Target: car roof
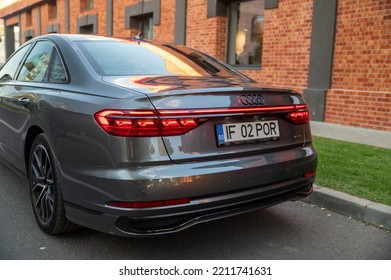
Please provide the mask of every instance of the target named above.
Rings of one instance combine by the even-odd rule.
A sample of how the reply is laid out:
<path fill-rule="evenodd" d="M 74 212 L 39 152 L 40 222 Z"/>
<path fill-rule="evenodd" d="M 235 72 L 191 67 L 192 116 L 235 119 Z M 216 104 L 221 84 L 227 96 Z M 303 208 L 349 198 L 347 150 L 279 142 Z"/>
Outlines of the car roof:
<path fill-rule="evenodd" d="M 67 34 L 49 33 L 51 34 L 47 34 L 36 37 L 30 41 L 32 41 L 46 39 L 50 39 L 54 41 L 63 40 L 70 42 L 81 41 L 81 40 L 86 41 L 104 41 L 113 40 L 136 41 L 136 40 L 131 37 L 124 37 L 102 36 L 98 35 L 82 34 Z M 156 42 L 152 41 L 143 39 L 143 43 L 144 42 L 155 44 L 159 44 Z"/>

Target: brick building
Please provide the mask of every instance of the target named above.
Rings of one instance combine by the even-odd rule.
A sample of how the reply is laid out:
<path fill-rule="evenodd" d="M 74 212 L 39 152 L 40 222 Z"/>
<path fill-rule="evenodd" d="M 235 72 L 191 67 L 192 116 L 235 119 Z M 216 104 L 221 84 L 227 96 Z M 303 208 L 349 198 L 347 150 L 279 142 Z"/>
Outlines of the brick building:
<path fill-rule="evenodd" d="M 302 93 L 310 105 L 312 119 L 316 120 L 387 131 L 391 131 L 391 0 L 244 0 L 240 1 L 226 0 L 21 0 L 0 9 L 0 18 L 4 19 L 6 56 L 9 56 L 15 49 L 15 42 L 18 38 L 22 43 L 39 35 L 53 32 L 64 33 L 90 33 L 113 36 L 133 36 L 141 29 L 146 37 L 160 41 L 180 43 L 201 50 L 233 65 L 249 76 L 270 87 L 280 87 L 293 89 Z M 15 26 L 19 27 L 19 35 L 15 35 Z"/>

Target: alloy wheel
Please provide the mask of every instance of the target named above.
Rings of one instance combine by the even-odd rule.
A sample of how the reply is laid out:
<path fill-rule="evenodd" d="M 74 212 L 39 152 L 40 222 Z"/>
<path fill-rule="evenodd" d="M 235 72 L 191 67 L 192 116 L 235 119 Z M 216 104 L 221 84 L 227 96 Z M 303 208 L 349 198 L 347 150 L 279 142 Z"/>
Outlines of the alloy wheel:
<path fill-rule="evenodd" d="M 43 145 L 37 145 L 33 152 L 31 163 L 31 190 L 33 206 L 37 216 L 44 225 L 49 222 L 54 212 L 54 178 L 52 165 L 51 160 L 47 151 Z"/>

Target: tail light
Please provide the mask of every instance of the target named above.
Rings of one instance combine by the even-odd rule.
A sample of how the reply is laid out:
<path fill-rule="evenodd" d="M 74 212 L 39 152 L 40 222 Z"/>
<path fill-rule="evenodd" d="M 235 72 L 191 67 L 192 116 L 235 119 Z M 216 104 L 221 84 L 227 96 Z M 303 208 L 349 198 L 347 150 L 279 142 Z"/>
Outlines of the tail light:
<path fill-rule="evenodd" d="M 308 172 L 303 175 L 304 178 L 306 178 L 314 176 L 316 174 L 316 170 L 315 170 Z"/>
<path fill-rule="evenodd" d="M 305 111 L 298 111 L 292 112 L 287 115 L 287 117 L 292 123 L 297 124 L 304 124 L 309 122 L 309 111 L 307 110 L 303 110 Z"/>
<path fill-rule="evenodd" d="M 289 120 L 295 124 L 303 124 L 309 122 L 309 113 L 305 104 L 297 105 L 267 106 L 238 107 L 230 108 L 183 109 L 183 110 L 178 109 L 160 110 L 103 110 L 95 114 L 95 119 L 102 129 L 110 135 L 126 137 L 140 137 L 173 136 L 182 135 L 187 133 L 204 123 L 211 117 L 221 117 L 247 115 L 270 114 L 280 114 L 284 113 Z"/>
<path fill-rule="evenodd" d="M 177 117 L 161 118 L 157 116 L 155 110 L 136 110 L 132 111 L 120 110 L 104 110 L 95 114 L 95 119 L 105 132 L 112 135 L 127 137 L 140 137 L 167 136 L 182 135 L 192 130 L 207 120 L 202 119 L 187 117 Z"/>

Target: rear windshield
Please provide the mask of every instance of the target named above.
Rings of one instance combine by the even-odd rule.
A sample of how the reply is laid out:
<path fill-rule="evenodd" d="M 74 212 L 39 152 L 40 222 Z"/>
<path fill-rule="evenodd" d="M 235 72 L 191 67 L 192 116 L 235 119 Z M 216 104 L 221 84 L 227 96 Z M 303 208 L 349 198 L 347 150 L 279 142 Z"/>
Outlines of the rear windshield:
<path fill-rule="evenodd" d="M 153 44 L 146 42 L 137 43 L 132 41 L 112 40 L 105 41 L 77 41 L 75 42 L 84 54 L 97 73 L 104 76 L 152 75 L 194 76 L 214 76 L 232 78 L 243 78 L 248 80 L 244 75 L 211 57 L 186 47 L 180 46 Z"/>

